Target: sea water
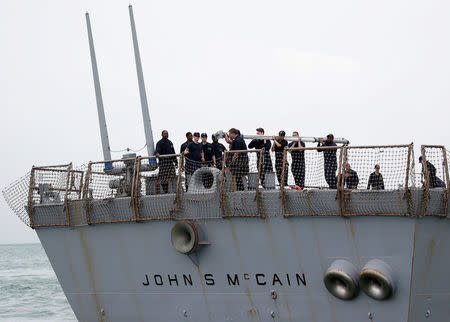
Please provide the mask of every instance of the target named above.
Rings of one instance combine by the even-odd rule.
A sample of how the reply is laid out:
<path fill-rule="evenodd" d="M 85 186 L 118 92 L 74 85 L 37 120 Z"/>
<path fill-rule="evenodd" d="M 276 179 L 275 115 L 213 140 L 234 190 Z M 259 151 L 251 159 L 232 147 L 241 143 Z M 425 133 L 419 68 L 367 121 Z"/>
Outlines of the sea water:
<path fill-rule="evenodd" d="M 75 317 L 44 251 L 40 244 L 27 244 L 25 245 L 0 245 L 0 321 L 76 321 Z"/>

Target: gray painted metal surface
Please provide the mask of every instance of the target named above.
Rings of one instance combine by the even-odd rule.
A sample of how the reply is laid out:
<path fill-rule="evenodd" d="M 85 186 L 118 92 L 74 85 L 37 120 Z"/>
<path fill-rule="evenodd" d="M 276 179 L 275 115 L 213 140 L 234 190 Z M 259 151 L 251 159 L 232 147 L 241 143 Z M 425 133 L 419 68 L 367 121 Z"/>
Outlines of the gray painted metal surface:
<path fill-rule="evenodd" d="M 139 89 L 141 105 L 143 119 L 144 129 L 146 139 L 147 151 L 149 156 L 154 156 L 154 143 L 151 124 L 149 112 L 148 108 L 148 104 L 142 67 L 139 49 L 135 24 L 132 6 L 129 4 L 129 12 L 133 43 L 137 74 L 138 80 Z"/>
<path fill-rule="evenodd" d="M 36 230 L 78 320 L 135 321 L 369 321 L 369 311 L 373 321 L 425 321 L 426 310 L 431 310 L 434 321 L 446 321 L 448 317 L 449 283 L 447 269 L 450 247 L 448 241 L 449 222 L 438 218 L 364 217 L 343 218 L 339 217 L 298 217 L 286 218 L 277 216 L 264 219 L 254 218 L 211 219 L 197 221 L 211 244 L 198 253 L 198 267 L 185 255 L 178 253 L 171 245 L 170 232 L 174 223 L 170 221 L 94 225 L 69 228 L 41 228 Z M 335 259 L 344 259 L 352 263 L 359 270 L 372 259 L 380 259 L 392 267 L 396 287 L 393 296 L 384 301 L 377 301 L 360 292 L 352 301 L 342 301 L 332 296 L 326 289 L 322 280 L 327 269 Z M 276 299 L 272 298 L 271 291 L 276 291 Z"/>
<path fill-rule="evenodd" d="M 40 228 L 36 230 L 68 299 L 78 319 L 84 321 L 329 321 L 447 321 L 450 285 L 447 271 L 450 249 L 448 238 L 450 228 L 448 219 L 432 217 L 368 216 L 343 217 L 335 215 L 339 212 L 335 190 L 287 191 L 287 204 L 295 203 L 298 212 L 308 213 L 319 199 L 323 214 L 329 212 L 330 216 L 283 217 L 280 191 L 274 190 L 262 191 L 266 218 L 221 218 L 218 187 L 214 185 L 201 193 L 184 193 L 181 210 L 174 214 L 174 219 L 191 219 L 204 234 L 206 244 L 196 252 L 194 257 L 178 253 L 171 244 L 171 229 L 176 221 L 171 220 L 87 225 L 83 201 L 76 201 L 69 204 L 72 227 Z M 353 300 L 343 301 L 330 294 L 323 283 L 324 274 L 333 262 L 342 259 L 352 263 L 358 272 L 373 259 L 381 260 L 390 267 L 395 288 L 392 296 L 383 301 L 374 300 L 361 291 Z M 353 210 L 357 212 L 360 197 L 366 208 L 392 213 L 404 211 L 403 191 L 382 191 L 373 199 L 373 191 L 355 191 Z M 132 221 L 130 198 L 112 198 L 92 201 L 90 213 L 92 220 L 111 220 L 128 216 Z M 237 214 L 255 214 L 256 208 L 253 191 L 229 192 L 226 198 Z M 143 196 L 141 200 L 142 216 L 151 220 L 156 207 L 172 208 L 175 194 L 153 196 Z M 34 219 L 46 221 L 63 217 L 63 205 L 36 205 Z M 413 188 L 412 193 L 416 215 L 420 215 L 422 190 Z M 430 203 L 427 212 L 439 212 L 440 202 Z M 309 194 L 310 202 L 300 203 L 294 199 Z M 441 197 L 443 192 L 432 188 L 430 193 Z M 392 201 L 395 195 L 399 196 L 397 203 Z M 371 198 L 365 198 L 364 193 L 370 194 Z"/>
<path fill-rule="evenodd" d="M 102 145 L 103 154 L 104 160 L 111 160 L 111 155 L 107 128 L 103 104 L 101 89 L 98 72 L 96 57 L 93 39 L 89 13 L 86 13 L 86 20 L 90 52 L 93 76 L 95 91 L 99 123 Z"/>

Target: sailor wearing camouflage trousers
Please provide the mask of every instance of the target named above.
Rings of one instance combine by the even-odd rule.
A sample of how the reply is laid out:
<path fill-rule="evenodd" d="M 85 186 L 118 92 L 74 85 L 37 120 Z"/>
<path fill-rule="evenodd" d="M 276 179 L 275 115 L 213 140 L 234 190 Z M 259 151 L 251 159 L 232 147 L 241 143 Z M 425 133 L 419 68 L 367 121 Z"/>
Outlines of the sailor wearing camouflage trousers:
<path fill-rule="evenodd" d="M 284 149 L 288 146 L 288 142 L 284 139 L 285 135 L 285 131 L 280 131 L 278 137 L 274 137 L 274 142 L 271 150 L 275 152 L 275 165 L 277 178 L 280 186 L 281 186 L 283 178 L 282 177 L 283 159 Z M 288 163 L 286 162 L 284 174 L 284 186 L 288 186 Z"/>
<path fill-rule="evenodd" d="M 323 152 L 324 158 L 324 169 L 325 179 L 330 189 L 337 189 L 337 180 L 336 176 L 337 166 L 337 158 L 336 153 L 337 149 L 318 149 L 317 152 Z M 333 134 L 329 134 L 325 142 L 321 139 L 319 139 L 318 147 L 329 147 L 338 146 L 333 142 L 334 138 Z"/>

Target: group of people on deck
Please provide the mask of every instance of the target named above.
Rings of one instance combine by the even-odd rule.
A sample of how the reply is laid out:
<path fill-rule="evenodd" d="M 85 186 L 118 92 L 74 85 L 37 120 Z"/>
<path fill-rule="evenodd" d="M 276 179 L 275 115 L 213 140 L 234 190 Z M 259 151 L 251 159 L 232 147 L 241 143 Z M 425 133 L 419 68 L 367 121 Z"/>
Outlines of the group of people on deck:
<path fill-rule="evenodd" d="M 260 177 L 261 183 L 265 188 L 265 178 L 267 173 L 273 172 L 273 166 L 270 152 L 275 152 L 275 172 L 280 185 L 288 186 L 288 171 L 289 163 L 284 165 L 285 170 L 283 175 L 283 154 L 286 147 L 291 155 L 292 162 L 291 169 L 297 189 L 305 189 L 305 150 L 294 148 L 305 147 L 305 143 L 301 139 L 298 132 L 294 131 L 291 135 L 299 138 L 289 143 L 285 139 L 286 131 L 279 131 L 278 136 L 273 136 L 273 145 L 270 139 L 254 139 L 249 143 L 248 148 L 239 130 L 232 127 L 224 136 L 225 141 L 229 144 L 229 150 L 238 152 L 231 153 L 225 162 L 225 166 L 229 169 L 236 183 L 236 190 L 244 190 L 243 177 L 249 174 L 249 161 L 247 152 L 240 152 L 248 149 L 263 149 Z M 222 169 L 223 163 L 223 155 L 227 148 L 222 144 L 218 142 L 218 138 L 212 135 L 212 143 L 207 142 L 208 137 L 206 133 L 186 132 L 186 141 L 180 146 L 180 153 L 186 157 L 185 168 L 186 177 L 190 176 L 199 168 L 204 166 Z M 336 175 L 338 166 L 336 145 L 333 134 L 328 134 L 325 141 L 320 138 L 317 147 L 317 152 L 323 153 L 325 179 L 330 189 L 337 189 L 340 180 Z M 347 161 L 343 166 L 343 184 L 346 189 L 358 189 L 359 180 L 357 173 Z M 158 159 L 161 155 L 175 154 L 174 146 L 168 138 L 168 133 L 165 129 L 162 133 L 162 138 L 156 145 L 155 155 Z M 380 167 L 377 163 L 369 177 L 367 189 L 380 190 L 385 190 L 383 177 L 380 171 Z M 160 158 L 160 173 L 166 173 L 174 175 L 178 159 L 174 158 Z M 430 187 L 446 186 L 436 175 L 436 168 L 427 160 L 427 165 L 430 181 Z M 265 136 L 264 129 L 260 127 L 255 130 L 257 135 Z M 260 155 L 257 153 L 257 164 L 260 164 Z M 163 190 L 167 191 L 166 185 L 162 184 Z M 418 162 L 423 162 L 421 157 Z"/>

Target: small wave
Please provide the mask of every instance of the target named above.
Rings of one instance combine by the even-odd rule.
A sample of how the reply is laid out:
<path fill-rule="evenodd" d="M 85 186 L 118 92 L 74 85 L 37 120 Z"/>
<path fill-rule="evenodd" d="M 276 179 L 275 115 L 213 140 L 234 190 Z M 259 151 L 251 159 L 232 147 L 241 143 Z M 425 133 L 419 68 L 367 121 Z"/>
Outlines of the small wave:
<path fill-rule="evenodd" d="M 77 321 L 58 282 L 55 274 L 51 266 L 41 245 L 37 244 L 32 244 L 28 245 L 0 245 L 0 320 L 8 322 L 35 321 Z"/>

